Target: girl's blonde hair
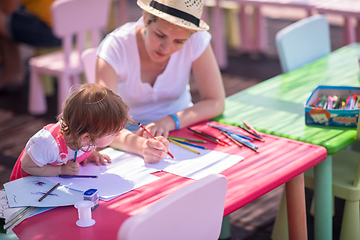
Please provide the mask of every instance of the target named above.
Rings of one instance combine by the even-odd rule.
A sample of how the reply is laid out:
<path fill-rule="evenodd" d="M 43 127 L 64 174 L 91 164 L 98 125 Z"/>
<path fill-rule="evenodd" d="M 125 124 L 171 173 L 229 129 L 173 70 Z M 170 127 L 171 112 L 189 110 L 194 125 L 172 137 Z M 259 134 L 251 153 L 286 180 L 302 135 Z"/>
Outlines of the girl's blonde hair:
<path fill-rule="evenodd" d="M 63 112 L 57 117 L 61 124 L 61 133 L 64 137 L 68 145 L 81 149 L 80 137 L 87 132 L 90 136 L 90 145 L 95 147 L 95 139 L 116 133 L 125 128 L 127 122 L 133 122 L 129 115 L 129 108 L 117 94 L 105 87 L 101 85 L 93 83 L 88 83 L 80 86 L 81 87 L 72 92 L 63 105 Z"/>

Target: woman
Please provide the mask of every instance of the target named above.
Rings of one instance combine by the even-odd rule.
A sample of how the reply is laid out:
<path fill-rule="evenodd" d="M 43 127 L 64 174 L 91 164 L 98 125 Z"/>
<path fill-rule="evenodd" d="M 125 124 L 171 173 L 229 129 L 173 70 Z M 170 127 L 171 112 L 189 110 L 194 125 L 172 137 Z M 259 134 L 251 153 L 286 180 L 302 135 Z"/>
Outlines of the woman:
<path fill-rule="evenodd" d="M 98 50 L 98 57 L 96 69 L 96 81 L 118 93 L 129 106 L 133 120 L 140 122 L 154 135 L 167 137 L 169 132 L 181 128 L 218 116 L 223 112 L 225 95 L 221 75 L 210 44 L 211 36 L 207 31 L 210 27 L 200 19 L 202 12 L 204 0 L 187 1 L 153 0 L 138 0 L 137 4 L 143 9 L 143 16 L 135 23 L 128 23 L 111 32 L 102 42 Z M 202 100 L 195 104 L 191 102 L 189 79 L 192 70 L 193 75 Z M 142 129 L 138 129 L 135 134 L 143 135 Z M 133 125 L 126 128 L 134 132 Z"/>

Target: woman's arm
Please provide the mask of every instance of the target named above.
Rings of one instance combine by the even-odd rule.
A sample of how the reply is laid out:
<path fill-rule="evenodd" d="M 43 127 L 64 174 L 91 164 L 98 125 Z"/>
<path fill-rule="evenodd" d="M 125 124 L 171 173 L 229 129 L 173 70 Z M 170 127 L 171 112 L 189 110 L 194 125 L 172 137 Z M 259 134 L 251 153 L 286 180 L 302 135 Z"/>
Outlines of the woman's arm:
<path fill-rule="evenodd" d="M 117 76 L 115 70 L 104 60 L 98 56 L 96 64 L 96 69 L 95 82 L 108 88 L 117 94 L 118 90 L 117 91 L 118 83 Z"/>
<path fill-rule="evenodd" d="M 224 106 L 225 94 L 221 74 L 212 49 L 210 43 L 201 56 L 197 60 L 193 62 L 192 67 L 193 73 L 197 87 L 201 96 L 202 100 L 191 107 L 179 112 L 175 114 L 179 120 L 180 124 L 180 129 L 202 121 L 210 119 L 219 115 L 224 111 Z M 147 125 L 146 128 L 153 134 L 159 136 L 161 135 L 167 138 L 169 131 L 175 130 L 175 123 L 172 117 L 168 116 Z"/>

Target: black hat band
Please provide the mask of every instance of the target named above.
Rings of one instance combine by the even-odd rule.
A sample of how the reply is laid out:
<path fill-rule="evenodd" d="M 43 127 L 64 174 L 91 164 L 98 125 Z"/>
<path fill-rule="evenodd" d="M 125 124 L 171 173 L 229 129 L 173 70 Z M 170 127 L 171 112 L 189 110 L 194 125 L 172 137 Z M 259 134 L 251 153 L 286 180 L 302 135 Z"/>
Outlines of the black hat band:
<path fill-rule="evenodd" d="M 200 21 L 200 19 L 192 15 L 177 9 L 167 6 L 153 0 L 152 0 L 150 4 L 151 8 L 152 6 L 153 8 L 168 14 L 182 19 L 190 22 L 194 24 L 199 27 Z"/>

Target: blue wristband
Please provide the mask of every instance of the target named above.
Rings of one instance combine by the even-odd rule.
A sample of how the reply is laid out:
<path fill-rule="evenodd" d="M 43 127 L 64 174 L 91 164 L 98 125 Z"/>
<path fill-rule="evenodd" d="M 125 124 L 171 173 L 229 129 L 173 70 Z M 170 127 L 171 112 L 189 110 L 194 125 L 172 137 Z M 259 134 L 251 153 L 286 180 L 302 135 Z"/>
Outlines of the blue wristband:
<path fill-rule="evenodd" d="M 175 114 L 170 114 L 172 115 L 168 115 L 173 118 L 174 121 L 176 126 L 175 130 L 178 130 L 180 128 L 180 124 L 179 120 Z"/>

